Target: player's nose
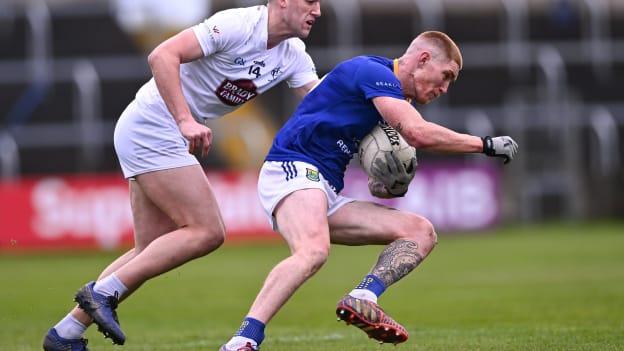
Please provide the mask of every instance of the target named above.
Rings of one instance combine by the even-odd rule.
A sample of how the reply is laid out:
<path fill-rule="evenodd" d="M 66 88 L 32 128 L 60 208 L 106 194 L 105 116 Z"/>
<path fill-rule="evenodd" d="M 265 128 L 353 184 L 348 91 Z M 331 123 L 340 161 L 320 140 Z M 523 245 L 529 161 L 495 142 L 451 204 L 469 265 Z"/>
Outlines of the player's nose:
<path fill-rule="evenodd" d="M 314 6 L 311 12 L 311 15 L 317 18 L 321 16 L 321 8 L 320 3 L 321 2 L 317 1 Z"/>
<path fill-rule="evenodd" d="M 438 91 L 438 96 L 440 96 L 447 93 L 448 89 L 448 85 L 445 84 L 441 86 Z"/>

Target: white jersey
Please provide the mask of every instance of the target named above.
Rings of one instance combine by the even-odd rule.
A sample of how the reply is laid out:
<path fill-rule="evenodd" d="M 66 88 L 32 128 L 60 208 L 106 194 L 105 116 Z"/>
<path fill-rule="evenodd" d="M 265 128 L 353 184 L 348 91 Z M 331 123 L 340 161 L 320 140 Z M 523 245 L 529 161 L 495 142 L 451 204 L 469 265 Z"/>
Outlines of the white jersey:
<path fill-rule="evenodd" d="M 181 65 L 180 72 L 182 90 L 194 118 L 199 121 L 218 118 L 234 110 L 285 79 L 291 88 L 296 88 L 318 79 L 312 59 L 305 51 L 305 44 L 298 38 L 293 38 L 283 41 L 274 48 L 267 50 L 268 31 L 268 8 L 264 5 L 245 8 L 231 9 L 219 12 L 192 28 L 202 49 L 204 57 L 192 62 Z M 153 78 L 137 92 L 136 99 L 140 105 L 164 104 Z"/>

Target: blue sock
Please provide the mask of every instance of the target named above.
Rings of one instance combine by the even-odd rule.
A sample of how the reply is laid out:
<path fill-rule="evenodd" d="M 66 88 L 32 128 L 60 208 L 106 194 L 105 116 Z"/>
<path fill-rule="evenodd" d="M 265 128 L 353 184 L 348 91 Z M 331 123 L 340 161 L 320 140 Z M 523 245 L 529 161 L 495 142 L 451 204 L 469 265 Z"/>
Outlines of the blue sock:
<path fill-rule="evenodd" d="M 235 336 L 240 336 L 248 338 L 256 341 L 257 345 L 260 345 L 264 339 L 265 335 L 264 334 L 265 324 L 258 320 L 247 316 L 243 322 L 240 327 Z"/>
<path fill-rule="evenodd" d="M 381 296 L 386 289 L 386 287 L 383 282 L 379 278 L 374 275 L 369 274 L 364 278 L 361 283 L 354 288 L 357 289 L 361 289 L 368 290 L 375 294 L 377 297 Z"/>

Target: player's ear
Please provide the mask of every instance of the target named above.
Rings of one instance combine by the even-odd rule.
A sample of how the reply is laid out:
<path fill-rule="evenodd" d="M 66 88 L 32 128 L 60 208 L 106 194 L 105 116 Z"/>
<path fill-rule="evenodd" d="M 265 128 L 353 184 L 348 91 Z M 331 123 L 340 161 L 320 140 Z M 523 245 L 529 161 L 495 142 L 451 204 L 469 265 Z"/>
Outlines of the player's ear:
<path fill-rule="evenodd" d="M 423 51 L 419 53 L 418 58 L 418 65 L 421 66 L 422 66 L 431 60 L 431 53 L 427 51 Z"/>

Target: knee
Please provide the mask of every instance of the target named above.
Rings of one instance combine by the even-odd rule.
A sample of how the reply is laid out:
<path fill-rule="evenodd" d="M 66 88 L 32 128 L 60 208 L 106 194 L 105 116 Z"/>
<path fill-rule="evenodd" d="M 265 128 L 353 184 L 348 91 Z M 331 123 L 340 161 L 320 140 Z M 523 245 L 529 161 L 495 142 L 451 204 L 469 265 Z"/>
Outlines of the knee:
<path fill-rule="evenodd" d="M 404 239 L 414 241 L 427 252 L 431 250 L 437 243 L 437 235 L 434 226 L 429 220 L 424 217 L 409 213 L 401 223 L 400 229 L 398 230 L 397 239 Z"/>
<path fill-rule="evenodd" d="M 325 263 L 329 255 L 330 247 L 329 243 L 321 243 L 314 245 L 310 245 L 294 254 L 305 267 L 309 271 L 309 275 L 311 275 L 318 271 Z"/>
<path fill-rule="evenodd" d="M 193 243 L 192 247 L 194 247 L 196 251 L 196 256 L 199 257 L 203 256 L 217 249 L 224 243 L 225 239 L 225 231 L 222 225 L 217 226 L 203 226 L 197 229 L 192 232 L 192 239 Z"/>

